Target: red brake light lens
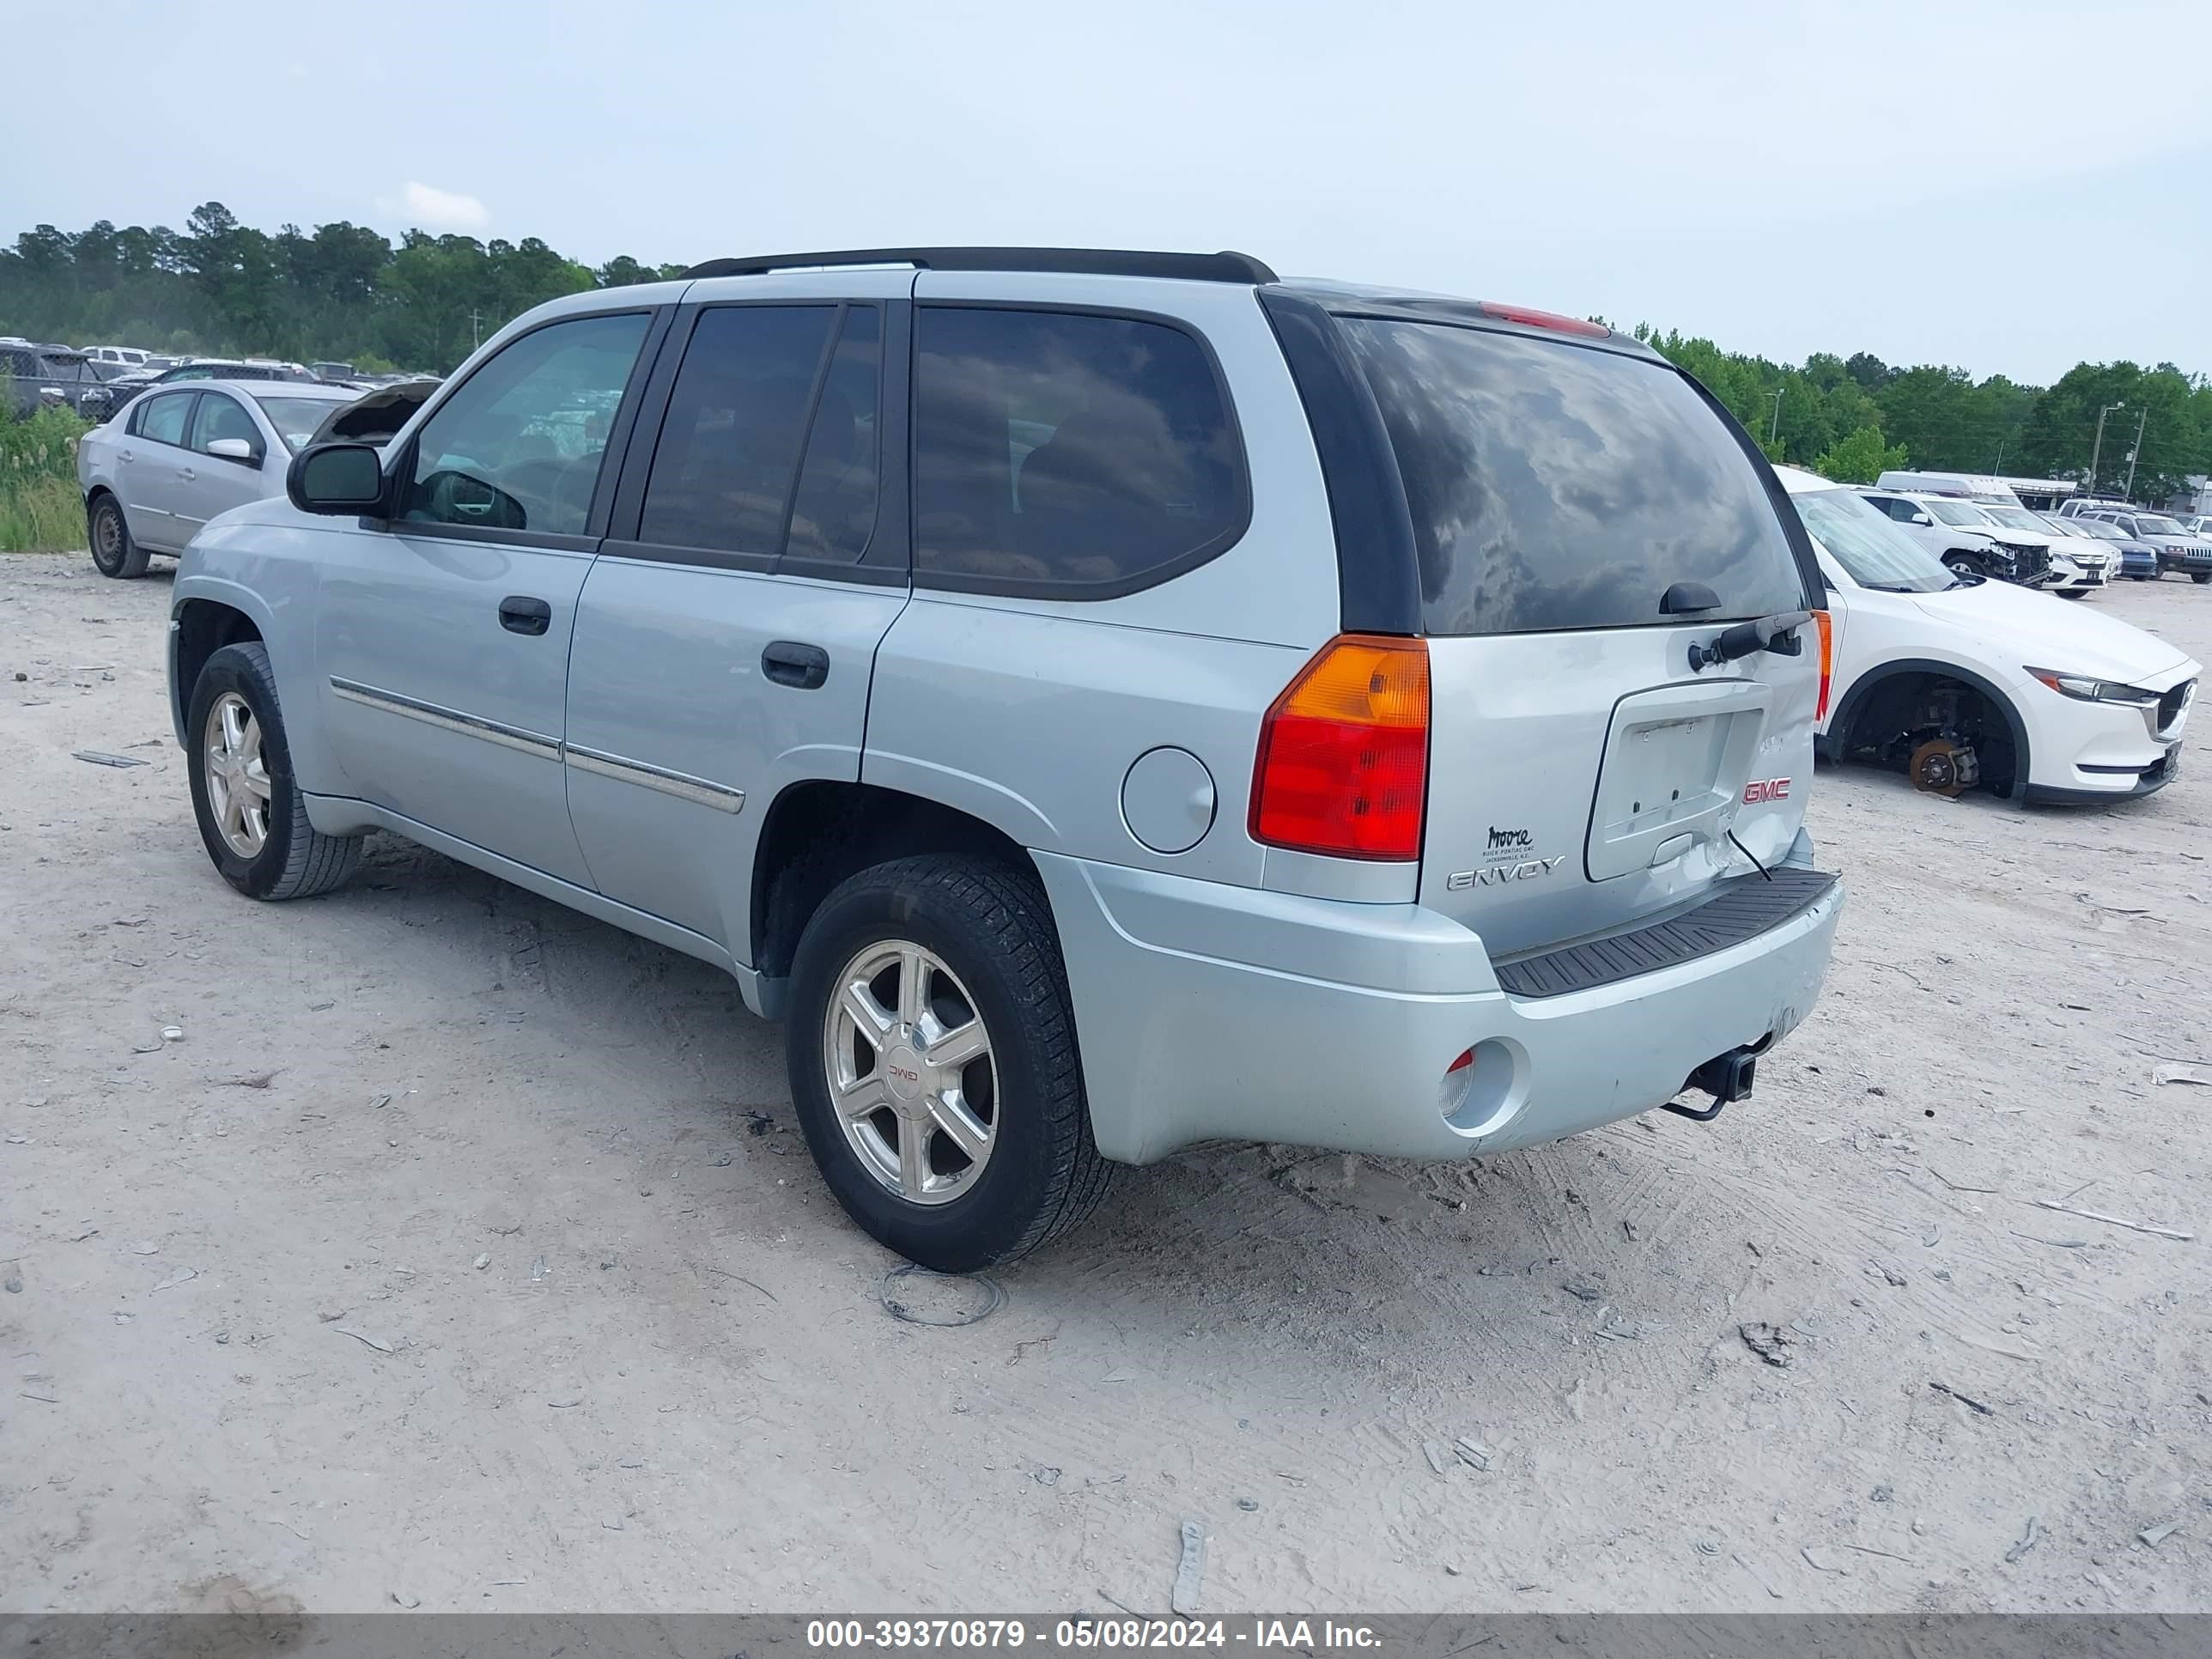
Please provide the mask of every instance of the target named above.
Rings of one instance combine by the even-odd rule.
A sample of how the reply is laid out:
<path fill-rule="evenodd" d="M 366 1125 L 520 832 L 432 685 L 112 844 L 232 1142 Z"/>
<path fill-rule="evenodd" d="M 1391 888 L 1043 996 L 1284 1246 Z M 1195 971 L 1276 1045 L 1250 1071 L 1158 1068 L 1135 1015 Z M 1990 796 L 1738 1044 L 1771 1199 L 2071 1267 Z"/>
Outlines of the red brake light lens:
<path fill-rule="evenodd" d="M 1422 640 L 1348 634 L 1336 638 L 1310 662 L 1272 706 L 1262 722 L 1249 823 L 1253 838 L 1265 843 L 1328 855 L 1377 860 L 1412 860 L 1420 854 L 1431 708 L 1428 651 Z"/>
<path fill-rule="evenodd" d="M 1533 308 L 1483 301 L 1478 307 L 1484 314 L 1496 319 L 1593 338 L 1609 338 L 1612 331 L 1607 326 L 1583 319 Z"/>

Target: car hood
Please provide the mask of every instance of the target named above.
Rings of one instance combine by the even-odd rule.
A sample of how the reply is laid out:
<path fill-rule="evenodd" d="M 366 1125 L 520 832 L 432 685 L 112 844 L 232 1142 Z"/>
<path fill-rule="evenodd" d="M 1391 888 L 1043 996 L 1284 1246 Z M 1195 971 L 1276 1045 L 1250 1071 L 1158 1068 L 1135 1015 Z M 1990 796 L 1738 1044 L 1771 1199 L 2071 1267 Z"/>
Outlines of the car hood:
<path fill-rule="evenodd" d="M 1986 581 L 1913 597 L 1914 606 L 1939 623 L 1972 630 L 1984 637 L 1990 652 L 2016 668 L 2037 667 L 2128 683 L 2155 677 L 2188 660 L 2186 653 L 2167 641 L 2114 617 L 2053 596 L 2002 582 Z"/>

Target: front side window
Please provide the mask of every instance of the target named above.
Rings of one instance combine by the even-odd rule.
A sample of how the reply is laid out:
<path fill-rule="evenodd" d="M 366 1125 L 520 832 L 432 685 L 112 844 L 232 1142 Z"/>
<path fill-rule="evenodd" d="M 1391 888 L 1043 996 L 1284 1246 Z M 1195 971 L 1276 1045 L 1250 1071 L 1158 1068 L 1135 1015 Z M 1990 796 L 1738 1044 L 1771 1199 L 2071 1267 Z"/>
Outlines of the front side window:
<path fill-rule="evenodd" d="M 1745 443 L 1684 376 L 1668 364 L 1556 341 L 1437 323 L 1347 317 L 1343 331 L 1377 401 L 1404 486 L 1418 556 L 1425 632 L 1443 636 L 1648 626 L 1674 621 L 1660 608 L 1668 588 L 1681 581 L 1710 586 L 1720 605 L 1696 620 L 1753 617 L 1805 607 L 1806 581 L 1779 512 Z"/>
<path fill-rule="evenodd" d="M 1017 309 L 927 306 L 917 308 L 914 501 L 916 575 L 952 586 L 1007 592 L 1124 592 L 1176 573 L 1224 549 L 1241 534 L 1249 512 L 1243 453 L 1216 372 L 1194 337 L 1166 324 L 1116 317 Z"/>
<path fill-rule="evenodd" d="M 671 393 L 644 498 L 639 539 L 649 543 L 774 557 L 781 550 L 811 398 L 839 310 L 832 305 L 718 307 L 700 315 Z"/>
<path fill-rule="evenodd" d="M 184 445 L 185 424 L 197 393 L 180 393 L 150 398 L 141 406 L 136 428 L 138 434 L 152 441 L 180 446 Z"/>
<path fill-rule="evenodd" d="M 260 434 L 248 412 L 229 396 L 212 392 L 202 395 L 191 427 L 189 447 L 201 453 L 208 453 L 212 443 L 222 439 L 241 439 L 258 451 L 264 447 Z"/>
<path fill-rule="evenodd" d="M 587 316 L 542 327 L 512 342 L 471 375 L 420 429 L 412 471 L 397 516 L 408 522 L 532 531 L 550 535 L 584 534 L 611 424 L 648 326 L 645 313 Z"/>

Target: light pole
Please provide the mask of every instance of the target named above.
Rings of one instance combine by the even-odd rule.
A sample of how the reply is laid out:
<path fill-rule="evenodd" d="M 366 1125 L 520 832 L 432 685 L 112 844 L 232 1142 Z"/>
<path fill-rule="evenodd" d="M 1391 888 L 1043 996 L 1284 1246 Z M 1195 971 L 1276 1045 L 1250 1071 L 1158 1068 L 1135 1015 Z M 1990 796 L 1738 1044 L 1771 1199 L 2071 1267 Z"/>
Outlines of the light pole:
<path fill-rule="evenodd" d="M 1769 448 L 1774 447 L 1778 431 L 1779 409 L 1785 386 L 1778 386 L 1771 394 L 1774 406 L 1770 426 Z"/>
<path fill-rule="evenodd" d="M 2147 409 L 2139 412 L 2138 434 L 2130 454 L 2127 480 L 2124 489 L 2124 496 L 2132 501 L 2132 486 L 2147 419 Z"/>
<path fill-rule="evenodd" d="M 2096 494 L 2098 465 L 2101 449 L 2101 440 L 2106 416 L 2114 410 L 2124 410 L 2124 402 L 2100 408 L 2087 483 L 2087 492 L 2093 499 Z"/>

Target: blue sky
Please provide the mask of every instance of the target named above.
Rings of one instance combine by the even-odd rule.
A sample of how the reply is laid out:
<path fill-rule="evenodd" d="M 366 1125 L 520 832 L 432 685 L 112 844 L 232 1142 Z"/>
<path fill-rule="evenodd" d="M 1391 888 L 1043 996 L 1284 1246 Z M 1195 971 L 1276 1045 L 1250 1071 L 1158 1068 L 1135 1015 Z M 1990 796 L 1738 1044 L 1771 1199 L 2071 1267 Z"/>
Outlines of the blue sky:
<path fill-rule="evenodd" d="M 210 197 L 259 226 L 331 219 L 545 240 L 594 264 L 620 252 L 657 261 L 814 247 L 966 242 L 1245 248 L 1288 272 L 1387 282 L 1668 325 L 1790 360 L 1823 348 L 2045 381 L 2082 357 L 2212 365 L 2212 5 L 2164 0 L 1643 3 L 666 3 L 301 5 L 250 0 L 83 0 L 18 11 L 9 54 L 70 64 L 58 104 L 0 99 L 0 233 L 100 219 L 175 225 Z"/>

